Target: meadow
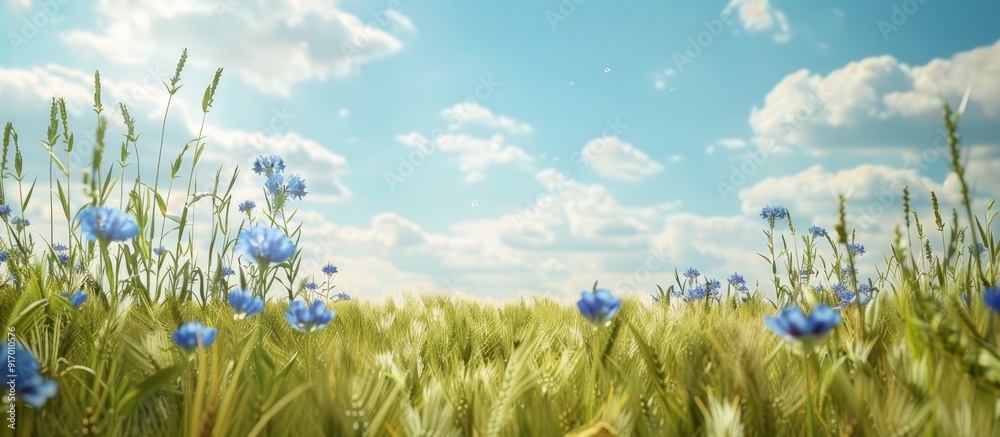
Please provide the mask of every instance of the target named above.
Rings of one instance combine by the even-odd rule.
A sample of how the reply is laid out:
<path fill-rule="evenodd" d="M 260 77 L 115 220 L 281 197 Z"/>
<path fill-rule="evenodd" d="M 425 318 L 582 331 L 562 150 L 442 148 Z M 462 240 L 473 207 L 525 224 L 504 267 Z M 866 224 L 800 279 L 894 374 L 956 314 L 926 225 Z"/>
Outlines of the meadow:
<path fill-rule="evenodd" d="M 125 103 L 109 110 L 102 101 L 99 72 L 94 76 L 97 145 L 88 168 L 70 167 L 74 141 L 63 99 L 53 99 L 47 134 L 18 133 L 10 122 L 4 127 L 0 187 L 0 216 L 4 224 L 0 247 L 0 317 L 7 322 L 4 435 L 211 436 L 289 436 L 700 435 L 723 436 L 756 435 L 1000 435 L 1000 287 L 1000 243 L 992 233 L 994 206 L 974 212 L 958 136 L 959 115 L 943 105 L 952 169 L 957 175 L 965 201 L 951 212 L 940 206 L 933 192 L 934 217 L 918 217 L 904 187 L 895 242 L 890 248 L 868 248 L 856 241 L 840 197 L 838 222 L 833 229 L 793 222 L 792 212 L 779 205 L 761 205 L 762 261 L 772 265 L 773 277 L 748 280 L 737 272 L 720 282 L 684 265 L 674 273 L 674 284 L 658 288 L 653 296 L 621 296 L 597 283 L 580 285 L 577 304 L 524 296 L 519 302 L 492 303 L 435 293 L 405 294 L 374 300 L 335 292 L 336 265 L 325 265 L 321 272 L 301 272 L 300 227 L 291 203 L 309 201 L 306 183 L 279 155 L 264 155 L 244 164 L 261 180 L 261 199 L 233 199 L 229 192 L 238 174 L 216 174 L 211 193 L 198 195 L 190 182 L 208 144 L 203 137 L 191 140 L 176 157 L 164 159 L 161 134 L 155 174 L 122 175 L 156 142 L 138 133 Z M 38 136 L 50 160 L 49 193 L 36 192 L 36 176 L 23 173 L 23 155 Z M 112 111 L 129 129 L 119 148 L 105 148 L 104 134 Z M 48 197 L 52 222 L 33 225 L 22 216 L 30 202 L 44 202 Z M 212 212 L 208 241 L 192 237 L 195 204 Z M 877 278 L 860 278 L 855 267 L 861 256 L 885 258 Z M 220 68 L 202 96 L 203 126 L 224 72 Z M 171 100 L 179 89 L 186 51 L 164 90 Z M 171 192 L 186 183 L 186 204 L 170 205 Z M 53 241 L 55 227 L 65 230 L 67 242 Z M 209 253 L 204 263 L 195 258 L 196 247 Z"/>

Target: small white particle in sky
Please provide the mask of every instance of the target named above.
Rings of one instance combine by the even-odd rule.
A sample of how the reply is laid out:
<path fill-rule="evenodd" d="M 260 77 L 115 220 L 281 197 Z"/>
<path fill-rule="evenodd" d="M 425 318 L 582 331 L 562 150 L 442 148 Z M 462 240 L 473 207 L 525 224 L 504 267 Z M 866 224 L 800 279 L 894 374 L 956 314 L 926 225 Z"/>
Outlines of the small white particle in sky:
<path fill-rule="evenodd" d="M 611 72 L 611 68 L 610 67 L 606 67 L 604 70 L 605 73 L 607 73 Z"/>
<path fill-rule="evenodd" d="M 569 85 L 571 85 L 571 86 L 575 84 L 575 81 L 571 81 L 570 80 Z"/>
<path fill-rule="evenodd" d="M 677 88 L 671 88 L 670 90 L 671 92 L 676 91 Z"/>
<path fill-rule="evenodd" d="M 557 155 L 555 158 L 554 156 L 554 160 L 557 161 L 560 159 Z"/>
<path fill-rule="evenodd" d="M 471 203 L 471 207 L 476 207 L 480 204 L 476 201 L 474 201 Z"/>

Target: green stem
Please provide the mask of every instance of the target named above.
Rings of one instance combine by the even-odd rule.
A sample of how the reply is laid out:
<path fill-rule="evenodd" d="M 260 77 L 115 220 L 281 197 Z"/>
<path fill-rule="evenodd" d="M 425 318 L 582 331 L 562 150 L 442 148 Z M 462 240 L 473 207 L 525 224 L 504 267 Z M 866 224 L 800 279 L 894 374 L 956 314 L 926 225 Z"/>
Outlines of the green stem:
<path fill-rule="evenodd" d="M 802 361 L 806 377 L 806 388 L 807 398 L 806 417 L 807 437 L 814 437 L 814 408 L 811 391 L 810 367 L 808 362 L 810 354 L 810 352 L 806 351 L 805 356 Z"/>
<path fill-rule="evenodd" d="M 109 290 L 111 298 L 111 304 L 112 308 L 115 308 L 118 300 L 118 295 L 117 284 L 110 260 L 109 252 L 106 243 L 101 242 L 99 243 L 102 256 L 103 269 L 108 282 Z"/>

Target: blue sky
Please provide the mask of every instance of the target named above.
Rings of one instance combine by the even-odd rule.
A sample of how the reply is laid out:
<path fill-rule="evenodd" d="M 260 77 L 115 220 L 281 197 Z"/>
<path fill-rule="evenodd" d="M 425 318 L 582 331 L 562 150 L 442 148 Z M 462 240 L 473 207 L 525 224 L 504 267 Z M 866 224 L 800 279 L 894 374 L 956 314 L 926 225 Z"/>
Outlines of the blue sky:
<path fill-rule="evenodd" d="M 270 9 L 240 0 L 206 2 L 79 2 L 0 0 L 0 25 L 7 43 L 0 48 L 1 121 L 13 121 L 25 145 L 43 138 L 51 96 L 65 97 L 79 138 L 93 131 L 92 74 L 101 71 L 108 111 L 124 101 L 140 124 L 142 150 L 156 152 L 166 96 L 159 81 L 169 80 L 182 49 L 190 50 L 182 88 L 171 104 L 163 154 L 172 158 L 201 127 L 200 98 L 216 67 L 226 69 L 205 127 L 209 151 L 197 177 L 204 185 L 219 167 L 242 170 L 235 197 L 261 200 L 262 179 L 248 170 L 257 153 L 281 153 L 290 171 L 303 174 L 310 194 L 299 202 L 306 270 L 331 262 L 341 268 L 336 282 L 347 292 L 364 297 L 403 290 L 433 290 L 504 299 L 529 291 L 568 297 L 598 280 L 623 292 L 649 290 L 672 281 L 673 270 L 694 267 L 720 280 L 737 271 L 766 285 L 770 268 L 753 253 L 765 250 L 759 213 L 766 202 L 786 205 L 802 230 L 814 223 L 833 230 L 836 192 L 850 192 L 849 221 L 863 224 L 857 238 L 870 249 L 861 274 L 873 274 L 900 218 L 896 186 L 910 185 L 918 210 L 927 211 L 927 190 L 938 191 L 949 209 L 958 198 L 945 158 L 934 149 L 942 98 L 955 105 L 972 89 L 961 127 L 981 205 L 1000 188 L 1000 84 L 1000 32 L 988 21 L 1000 8 L 980 2 L 856 1 L 798 3 L 760 0 L 641 4 L 590 1 L 425 3 L 409 1 L 277 2 Z M 48 222 L 47 203 L 37 201 L 25 212 L 39 223 Z M 30 170 L 47 172 L 45 155 L 27 155 Z M 122 133 L 121 116 L 113 111 L 112 134 Z"/>

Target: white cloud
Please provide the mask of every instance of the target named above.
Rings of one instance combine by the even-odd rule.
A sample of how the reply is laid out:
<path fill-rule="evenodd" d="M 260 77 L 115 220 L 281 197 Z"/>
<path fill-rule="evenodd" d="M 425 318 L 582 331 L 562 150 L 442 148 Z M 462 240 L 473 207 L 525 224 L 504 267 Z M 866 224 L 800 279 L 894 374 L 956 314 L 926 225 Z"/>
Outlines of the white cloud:
<path fill-rule="evenodd" d="M 722 14 L 730 14 L 733 10 L 737 10 L 744 29 L 752 33 L 757 33 L 774 30 L 773 41 L 781 43 L 789 41 L 791 37 L 790 27 L 784 12 L 773 7 L 768 0 L 730 0 Z"/>
<path fill-rule="evenodd" d="M 415 131 L 408 134 L 396 136 L 396 140 L 409 147 L 427 150 L 438 149 L 443 152 L 457 154 L 460 170 L 466 175 L 464 179 L 468 184 L 483 180 L 486 176 L 486 171 L 489 167 L 499 164 L 518 163 L 523 168 L 529 168 L 534 159 L 517 146 L 504 144 L 504 138 L 500 135 L 495 135 L 487 140 L 462 134 L 458 135 L 447 134 L 439 137 L 433 145 L 430 140 Z"/>
<path fill-rule="evenodd" d="M 48 108 L 53 97 L 65 98 L 68 113 L 79 115 L 89 106 L 93 106 L 93 74 L 87 74 L 80 71 L 56 65 L 49 65 L 44 67 L 34 67 L 30 69 L 7 69 L 0 67 L 0 92 L 3 96 L 7 104 L 20 107 L 27 107 Z M 105 84 L 115 82 L 104 80 Z"/>
<path fill-rule="evenodd" d="M 743 189 L 739 194 L 744 214 L 758 213 L 765 204 L 779 204 L 789 208 L 799 227 L 808 226 L 810 221 L 829 220 L 822 225 L 832 229 L 832 222 L 836 220 L 837 194 L 844 194 L 847 199 L 846 212 L 849 225 L 871 233 L 882 232 L 891 234 L 893 225 L 902 221 L 902 188 L 907 185 L 910 195 L 910 203 L 916 207 L 926 207 L 930 205 L 930 191 L 936 192 L 942 205 L 959 205 L 961 200 L 957 184 L 944 184 L 921 175 L 917 168 L 897 168 L 880 165 L 863 165 L 829 173 L 817 165 L 798 173 L 764 180 L 754 186 Z M 994 163 L 1000 163 L 1000 157 L 994 157 Z M 976 204 L 984 203 L 985 199 L 978 199 Z M 921 212 L 925 220 L 931 217 Z"/>
<path fill-rule="evenodd" d="M 726 149 L 734 150 L 747 148 L 748 144 L 744 140 L 737 138 L 724 138 L 717 141 L 718 145 Z"/>
<path fill-rule="evenodd" d="M 449 123 L 449 130 L 455 130 L 475 124 L 483 125 L 492 128 L 498 128 L 506 130 L 513 134 L 528 133 L 532 132 L 531 126 L 525 123 L 521 123 L 508 117 L 495 115 L 489 110 L 475 102 L 457 103 L 449 108 L 442 110 L 440 114 L 445 121 Z"/>
<path fill-rule="evenodd" d="M 961 153 L 963 160 L 967 158 L 965 178 L 970 185 L 970 190 L 978 191 L 1000 199 L 1000 144 L 973 144 L 968 146 L 963 146 Z M 955 174 L 951 173 L 948 177 L 956 182 Z M 949 188 L 958 186 L 957 182 L 954 186 L 949 182 Z"/>
<path fill-rule="evenodd" d="M 283 158 L 287 166 L 286 173 L 290 175 L 299 173 L 305 181 L 308 201 L 326 204 L 343 201 L 351 195 L 351 191 L 342 183 L 341 178 L 349 172 L 349 168 L 344 157 L 331 151 L 321 144 L 292 132 L 269 135 L 241 130 L 227 130 L 208 126 L 206 129 L 208 146 L 204 154 L 202 168 L 214 168 L 223 167 L 223 175 L 231 174 L 232 168 L 238 165 L 241 170 L 241 176 L 234 190 L 234 194 L 244 195 L 261 202 L 261 189 L 265 178 L 250 171 L 254 159 L 260 155 L 276 154 Z M 214 177 L 214 172 L 210 174 L 202 173 L 205 182 Z M 243 157 L 239 160 L 233 160 L 234 156 Z M 289 200 L 294 204 L 300 200 Z"/>
<path fill-rule="evenodd" d="M 416 33 L 418 30 L 410 18 L 394 10 L 387 13 L 392 23 L 392 30 L 398 32 L 403 32 Z"/>
<path fill-rule="evenodd" d="M 341 108 L 338 112 L 338 117 L 342 119 L 346 119 L 349 115 L 349 110 L 346 108 Z"/>
<path fill-rule="evenodd" d="M 800 70 L 785 77 L 766 95 L 763 107 L 753 107 L 749 122 L 759 140 L 772 140 L 791 147 L 827 152 L 850 149 L 870 151 L 933 146 L 936 140 L 938 126 L 942 126 L 941 105 L 944 98 L 956 107 L 969 85 L 972 90 L 970 103 L 960 127 L 964 137 L 996 137 L 997 108 L 1000 103 L 1000 84 L 994 79 L 1000 72 L 1000 41 L 992 45 L 959 53 L 947 60 L 935 59 L 922 66 L 910 66 L 899 62 L 891 56 L 870 57 L 851 63 L 824 76 Z"/>
<path fill-rule="evenodd" d="M 639 181 L 662 171 L 664 167 L 653 160 L 646 154 L 629 143 L 621 141 L 618 137 L 610 136 L 590 140 L 583 149 L 582 155 L 589 165 L 593 167 L 597 173 L 607 178 L 634 182 Z"/>
<path fill-rule="evenodd" d="M 211 71 L 224 64 L 228 71 L 235 71 L 247 83 L 265 93 L 287 96 L 295 85 L 306 81 L 345 77 L 359 69 L 361 65 L 402 50 L 402 43 L 379 26 L 377 21 L 365 23 L 358 17 L 339 10 L 333 3 L 286 0 L 276 4 L 245 1 L 230 8 L 226 2 L 203 2 L 191 0 L 167 3 L 150 0 L 103 0 L 95 5 L 99 22 L 105 23 L 99 30 L 75 29 L 61 35 L 66 44 L 77 50 L 96 51 L 112 62 L 131 65 L 156 65 L 172 72 L 182 47 L 192 48 L 186 63 Z M 210 33 L 195 31 L 195 29 L 211 29 Z M 405 21 L 398 17 L 392 20 L 397 24 Z"/>

